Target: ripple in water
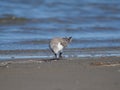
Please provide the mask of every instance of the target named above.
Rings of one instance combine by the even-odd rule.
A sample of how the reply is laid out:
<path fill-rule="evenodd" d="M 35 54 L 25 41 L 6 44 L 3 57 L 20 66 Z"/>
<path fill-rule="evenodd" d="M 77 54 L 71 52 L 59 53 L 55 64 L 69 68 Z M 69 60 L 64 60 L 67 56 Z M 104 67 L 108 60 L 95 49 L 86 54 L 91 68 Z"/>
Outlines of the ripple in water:
<path fill-rule="evenodd" d="M 62 37 L 67 36 L 72 36 L 74 41 L 70 44 L 68 49 L 72 49 L 76 48 L 80 51 L 77 52 L 73 50 L 65 53 L 68 53 L 68 57 L 70 54 L 70 52 L 73 56 L 82 57 L 81 55 L 88 55 L 82 52 L 81 53 L 81 49 L 92 48 L 108 48 L 111 50 L 110 54 L 106 51 L 108 50 L 102 52 L 101 56 L 105 56 L 110 55 L 115 56 L 119 56 L 119 53 L 115 54 L 120 51 L 119 49 L 120 45 L 120 29 L 119 25 L 120 17 L 120 1 L 110 0 L 109 1 L 105 0 L 95 1 L 97 0 L 70 0 L 69 2 L 64 0 L 16 0 L 18 1 L 12 0 L 3 0 L 5 1 L 0 1 L 0 7 L 1 5 L 0 12 L 0 53 L 11 51 L 22 50 L 22 52 L 19 52 L 17 55 L 13 53 L 9 52 L 11 54 L 0 54 L 0 58 L 5 57 L 11 57 L 16 55 L 16 57 L 20 57 L 24 51 L 30 50 L 33 52 L 29 53 L 29 52 L 24 54 L 25 56 L 23 57 L 27 57 L 36 56 L 36 57 L 43 56 L 50 56 L 51 58 L 52 54 L 50 53 L 43 53 L 42 49 L 43 50 L 47 50 L 47 52 L 49 52 L 48 47 L 49 40 L 54 37 L 58 36 Z M 34 50 L 39 50 L 39 55 L 38 53 L 34 53 Z M 112 49 L 112 51 L 111 48 L 115 48 L 116 52 Z M 89 52 L 88 56 L 92 54 L 93 53 Z M 96 54 L 97 57 L 100 54 Z M 75 55 L 72 54 L 73 51 Z"/>

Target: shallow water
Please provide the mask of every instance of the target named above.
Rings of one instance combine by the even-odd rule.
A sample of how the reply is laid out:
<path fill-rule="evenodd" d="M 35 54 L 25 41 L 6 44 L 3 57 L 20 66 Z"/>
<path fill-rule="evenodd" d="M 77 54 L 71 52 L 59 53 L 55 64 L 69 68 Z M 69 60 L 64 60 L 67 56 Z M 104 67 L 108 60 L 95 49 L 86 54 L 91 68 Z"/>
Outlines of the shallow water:
<path fill-rule="evenodd" d="M 113 50 L 110 49 L 111 52 L 105 52 L 105 51 L 101 53 L 106 53 L 103 55 L 109 55 L 109 53 L 110 53 L 114 56 L 116 56 L 115 50 L 117 52 L 117 56 L 119 56 L 120 52 L 120 19 L 120 1 L 118 0 L 68 0 L 70 1 L 64 0 L 8 0 L 3 0 L 5 1 L 0 1 L 0 58 L 2 59 L 14 57 L 23 57 L 22 54 L 25 52 L 24 57 L 51 57 L 53 55 L 46 53 L 44 55 L 42 50 L 48 50 L 48 44 L 50 39 L 57 36 L 62 36 L 60 37 L 68 36 L 72 36 L 73 40 L 71 44 L 69 45 L 69 49 L 72 49 L 72 51 L 69 50 L 69 54 L 73 52 L 75 57 L 76 55 L 81 57 L 82 53 L 83 53 L 83 57 L 87 55 L 82 52 L 80 51 L 76 51 L 72 48 L 84 49 L 82 48 L 116 48 Z M 17 54 L 12 54 L 12 52 L 18 51 L 20 50 L 22 51 Z M 92 52 L 89 52 L 89 55 L 92 56 Z M 31 53 L 29 53 L 29 50 L 31 50 Z M 36 51 L 37 52 L 32 52 L 32 51 Z M 6 53 L 9 51 L 7 55 Z M 97 55 L 99 56 L 99 54 L 96 54 Z M 100 54 L 102 56 L 103 54 Z"/>

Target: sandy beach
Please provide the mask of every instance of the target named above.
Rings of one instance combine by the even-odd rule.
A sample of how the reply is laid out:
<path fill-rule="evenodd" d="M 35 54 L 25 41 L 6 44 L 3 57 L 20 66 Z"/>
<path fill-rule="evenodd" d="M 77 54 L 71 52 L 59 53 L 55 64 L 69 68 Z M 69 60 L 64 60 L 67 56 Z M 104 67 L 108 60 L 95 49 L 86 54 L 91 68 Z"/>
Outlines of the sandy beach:
<path fill-rule="evenodd" d="M 97 57 L 91 58 L 87 57 L 89 58 L 71 58 L 63 59 L 58 61 L 54 61 L 48 60 L 47 59 L 43 61 L 42 59 L 36 60 L 31 59 L 27 60 L 19 60 L 1 61 L 0 64 L 0 90 L 119 90 L 120 88 L 120 57 Z"/>

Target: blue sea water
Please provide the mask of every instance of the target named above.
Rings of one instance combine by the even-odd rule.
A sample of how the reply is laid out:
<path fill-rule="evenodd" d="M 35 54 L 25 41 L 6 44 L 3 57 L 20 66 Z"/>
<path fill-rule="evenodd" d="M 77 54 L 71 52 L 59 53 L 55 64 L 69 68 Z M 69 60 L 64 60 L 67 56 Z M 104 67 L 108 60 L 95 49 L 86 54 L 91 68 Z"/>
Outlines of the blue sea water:
<path fill-rule="evenodd" d="M 0 51 L 19 50 L 44 50 L 48 49 L 48 43 L 51 38 L 60 36 L 61 37 L 70 36 L 74 37 L 72 42 L 69 46 L 69 48 L 118 48 L 119 50 L 116 52 L 119 54 L 120 48 L 120 1 L 118 0 L 2 0 L 4 1 L 0 1 Z M 2 57 L 6 57 L 5 55 L 1 54 L 0 56 Z"/>

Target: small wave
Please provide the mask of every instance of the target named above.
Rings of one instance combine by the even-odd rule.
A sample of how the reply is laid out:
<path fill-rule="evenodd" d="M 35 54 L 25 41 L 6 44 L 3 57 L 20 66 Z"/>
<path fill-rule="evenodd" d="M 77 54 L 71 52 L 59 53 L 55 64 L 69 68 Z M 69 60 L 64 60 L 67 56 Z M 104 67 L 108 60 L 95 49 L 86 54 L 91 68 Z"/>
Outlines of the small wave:
<path fill-rule="evenodd" d="M 4 16 L 3 14 L 1 18 L 0 16 L 0 24 L 19 24 L 24 23 L 30 21 L 30 19 L 22 17 L 18 17 L 14 15 L 4 14 Z"/>

